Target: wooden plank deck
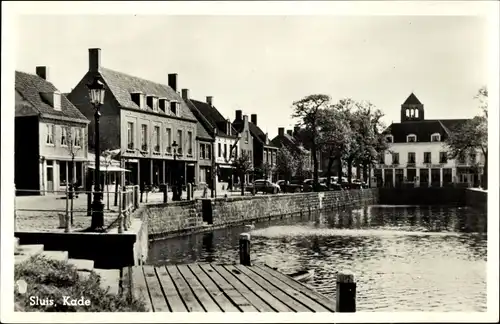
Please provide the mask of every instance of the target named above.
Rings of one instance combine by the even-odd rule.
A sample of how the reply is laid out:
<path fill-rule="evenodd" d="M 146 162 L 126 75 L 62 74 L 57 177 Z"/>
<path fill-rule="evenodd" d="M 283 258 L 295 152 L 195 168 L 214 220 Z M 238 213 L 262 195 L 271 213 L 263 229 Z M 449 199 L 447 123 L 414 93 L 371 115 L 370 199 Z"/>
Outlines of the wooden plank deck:
<path fill-rule="evenodd" d="M 130 280 L 124 285 L 129 288 L 123 291 L 144 301 L 149 311 L 158 312 L 303 312 L 335 312 L 335 302 L 284 274 L 263 265 L 244 266 L 240 265 L 218 265 L 206 263 L 202 264 L 195 263 L 187 265 L 152 266 L 148 265 L 131 267 L 130 275 L 124 280 Z"/>

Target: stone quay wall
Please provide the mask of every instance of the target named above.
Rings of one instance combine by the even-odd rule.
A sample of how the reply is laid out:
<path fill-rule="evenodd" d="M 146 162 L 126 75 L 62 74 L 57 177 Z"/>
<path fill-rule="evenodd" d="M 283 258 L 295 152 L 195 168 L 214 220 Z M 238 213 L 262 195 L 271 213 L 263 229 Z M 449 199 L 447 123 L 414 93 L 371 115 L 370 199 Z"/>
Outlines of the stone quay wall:
<path fill-rule="evenodd" d="M 247 222 L 287 215 L 318 212 L 324 210 L 332 210 L 336 208 L 361 206 L 365 204 L 375 204 L 378 200 L 378 192 L 376 188 L 360 190 L 283 194 L 277 195 L 240 196 L 212 199 L 201 199 L 157 205 L 149 204 L 140 209 L 136 215 L 148 223 L 149 240 L 155 240 L 197 232 L 211 231 L 215 229 Z"/>
<path fill-rule="evenodd" d="M 487 208 L 487 191 L 483 190 L 473 189 L 466 189 L 465 196 L 466 205 L 472 207 L 486 210 Z"/>

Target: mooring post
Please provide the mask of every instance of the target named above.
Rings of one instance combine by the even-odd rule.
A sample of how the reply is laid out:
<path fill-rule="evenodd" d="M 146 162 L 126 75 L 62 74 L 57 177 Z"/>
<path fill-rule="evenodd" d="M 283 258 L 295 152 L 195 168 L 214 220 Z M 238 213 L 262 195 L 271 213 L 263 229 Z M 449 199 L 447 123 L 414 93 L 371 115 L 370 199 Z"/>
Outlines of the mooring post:
<path fill-rule="evenodd" d="M 337 273 L 336 294 L 336 312 L 356 312 L 356 286 L 355 277 L 353 273 L 347 272 Z"/>
<path fill-rule="evenodd" d="M 166 203 L 167 203 L 168 199 L 168 187 L 166 183 L 164 183 L 162 188 L 163 190 L 163 202 Z"/>
<path fill-rule="evenodd" d="M 240 234 L 239 244 L 240 262 L 241 264 L 245 266 L 249 266 L 251 265 L 250 258 L 250 234 L 246 233 L 241 233 L 243 234 Z"/>

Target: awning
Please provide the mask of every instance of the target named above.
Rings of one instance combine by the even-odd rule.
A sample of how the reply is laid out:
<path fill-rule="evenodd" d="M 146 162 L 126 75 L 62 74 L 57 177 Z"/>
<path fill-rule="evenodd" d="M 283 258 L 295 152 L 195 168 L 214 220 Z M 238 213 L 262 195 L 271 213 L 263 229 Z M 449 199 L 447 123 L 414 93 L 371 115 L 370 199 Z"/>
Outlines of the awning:
<path fill-rule="evenodd" d="M 131 171 L 123 168 L 122 168 L 114 166 L 108 166 L 108 167 L 100 165 L 100 172 L 129 172 Z M 95 166 L 93 165 L 91 165 L 87 167 L 90 169 L 95 169 Z"/>
<path fill-rule="evenodd" d="M 219 165 L 219 168 L 229 168 L 227 169 L 235 168 L 233 166 L 229 165 Z"/>

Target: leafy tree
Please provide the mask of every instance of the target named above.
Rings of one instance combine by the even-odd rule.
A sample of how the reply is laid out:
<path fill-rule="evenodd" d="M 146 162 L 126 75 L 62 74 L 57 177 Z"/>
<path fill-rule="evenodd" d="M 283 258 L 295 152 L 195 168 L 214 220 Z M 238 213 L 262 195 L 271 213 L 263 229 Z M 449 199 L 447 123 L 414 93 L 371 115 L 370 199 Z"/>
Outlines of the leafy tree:
<path fill-rule="evenodd" d="M 241 195 L 243 196 L 245 193 L 245 175 L 252 171 L 252 164 L 251 157 L 245 152 L 242 153 L 242 154 L 235 159 L 234 158 L 233 164 L 236 173 L 240 180 L 241 188 Z"/>
<path fill-rule="evenodd" d="M 347 121 L 347 113 L 343 105 L 333 105 L 328 109 L 322 110 L 322 115 L 319 122 L 320 134 L 319 144 L 324 155 L 328 156 L 327 177 L 327 185 L 329 186 L 331 182 L 332 168 L 335 160 L 340 163 L 342 157 L 348 150 L 352 142 L 352 133 Z M 340 176 L 339 179 L 341 179 L 341 170 L 339 171 Z"/>
<path fill-rule="evenodd" d="M 319 167 L 317 151 L 318 152 L 319 131 L 318 127 L 322 112 L 325 109 L 330 105 L 330 98 L 328 95 L 320 94 L 316 94 L 307 96 L 300 100 L 293 102 L 293 111 L 292 118 L 299 118 L 298 125 L 300 127 L 304 127 L 311 137 L 311 151 L 313 162 L 313 171 L 314 187 L 316 191 L 318 187 L 318 169 Z"/>
<path fill-rule="evenodd" d="M 66 186 L 70 185 L 70 195 L 71 199 L 70 206 L 70 221 L 72 227 L 74 216 L 73 218 L 74 193 L 76 182 L 76 174 L 74 171 L 75 162 L 75 158 L 79 151 L 86 147 L 86 137 L 83 129 L 79 128 L 67 127 L 66 130 L 67 134 L 66 145 L 66 149 L 71 157 L 70 167 L 69 168 L 72 173 L 72 179 L 66 179 Z"/>
<path fill-rule="evenodd" d="M 487 127 L 488 109 L 488 91 L 486 87 L 482 87 L 478 92 L 475 98 L 479 100 L 482 114 L 474 117 L 473 119 L 469 120 L 455 128 L 450 130 L 451 132 L 446 141 L 449 150 L 448 154 L 449 158 L 456 159 L 463 156 L 467 156 L 472 153 L 475 153 L 479 151 L 483 154 L 485 159 L 482 184 L 485 189 L 488 187 L 487 181 L 488 161 L 488 131 Z"/>
<path fill-rule="evenodd" d="M 296 170 L 298 165 L 298 161 L 295 154 L 287 147 L 283 147 L 278 150 L 277 154 L 276 165 L 276 171 L 281 175 L 283 175 L 284 179 L 290 181 Z"/>

